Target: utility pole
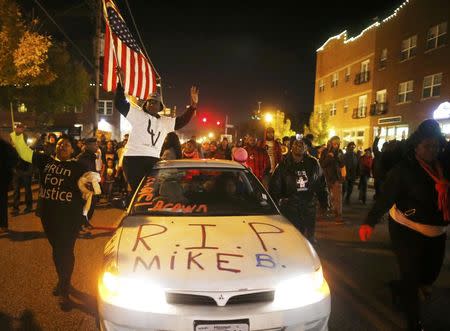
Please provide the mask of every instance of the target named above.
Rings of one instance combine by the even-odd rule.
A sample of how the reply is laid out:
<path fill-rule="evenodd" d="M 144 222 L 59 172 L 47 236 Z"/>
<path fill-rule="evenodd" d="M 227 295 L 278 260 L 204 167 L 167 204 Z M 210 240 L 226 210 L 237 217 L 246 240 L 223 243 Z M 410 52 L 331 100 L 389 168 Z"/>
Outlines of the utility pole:
<path fill-rule="evenodd" d="M 102 9 L 102 0 L 95 0 L 96 8 L 97 12 L 96 13 L 96 30 L 94 42 L 95 74 L 95 94 L 93 114 L 92 118 L 93 124 L 93 136 L 95 137 L 97 132 L 98 126 L 98 120 L 99 116 L 98 115 L 99 100 L 100 78 L 100 63 L 101 41 L 101 31 Z"/>

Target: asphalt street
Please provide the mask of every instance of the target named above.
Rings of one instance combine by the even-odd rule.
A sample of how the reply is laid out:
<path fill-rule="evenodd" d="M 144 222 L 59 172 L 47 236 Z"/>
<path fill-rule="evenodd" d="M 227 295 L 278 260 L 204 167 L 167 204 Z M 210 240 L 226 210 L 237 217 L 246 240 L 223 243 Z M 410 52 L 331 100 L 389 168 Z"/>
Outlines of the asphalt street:
<path fill-rule="evenodd" d="M 95 230 L 91 239 L 79 239 L 76 244 L 76 263 L 72 282 L 75 289 L 73 296 L 76 304 L 70 312 L 61 312 L 57 300 L 51 293 L 56 281 L 56 274 L 52 263 L 50 247 L 42 230 L 39 220 L 33 213 L 10 218 L 10 233 L 0 235 L 0 330 L 96 330 L 96 287 L 97 279 L 101 271 L 103 248 L 112 233 L 104 230 Z M 322 262 L 325 276 L 330 286 L 332 294 L 332 311 L 329 323 L 329 330 L 402 330 L 405 326 L 401 314 L 395 311 L 392 305 L 389 291 L 386 282 L 397 277 L 394 255 L 391 252 L 386 222 L 377 226 L 371 241 L 364 243 L 360 242 L 357 235 L 358 226 L 362 221 L 370 206 L 353 201 L 352 205 L 344 207 L 345 224 L 339 225 L 324 219 L 317 222 L 317 250 Z M 429 330 L 444 331 L 450 330 L 450 314 L 446 311 L 450 304 L 450 245 L 447 245 L 446 259 L 441 273 L 433 289 L 433 295 L 424 305 L 424 321 Z M 100 227 L 113 227 L 117 225 L 122 210 L 109 208 L 97 208 L 93 221 L 94 225 Z"/>

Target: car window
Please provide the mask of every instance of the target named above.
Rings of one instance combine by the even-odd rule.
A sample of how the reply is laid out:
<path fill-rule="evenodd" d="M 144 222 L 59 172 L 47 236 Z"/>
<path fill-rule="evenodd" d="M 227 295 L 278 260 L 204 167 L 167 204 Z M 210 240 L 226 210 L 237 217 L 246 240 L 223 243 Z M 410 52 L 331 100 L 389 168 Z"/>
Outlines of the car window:
<path fill-rule="evenodd" d="M 136 214 L 159 215 L 172 215 L 187 216 L 191 215 L 202 216 L 266 215 L 278 214 L 277 210 L 260 183 L 256 179 L 248 170 L 232 169 L 203 168 L 189 169 L 179 168 L 171 169 L 154 169 L 142 182 L 132 203 L 131 213 Z"/>

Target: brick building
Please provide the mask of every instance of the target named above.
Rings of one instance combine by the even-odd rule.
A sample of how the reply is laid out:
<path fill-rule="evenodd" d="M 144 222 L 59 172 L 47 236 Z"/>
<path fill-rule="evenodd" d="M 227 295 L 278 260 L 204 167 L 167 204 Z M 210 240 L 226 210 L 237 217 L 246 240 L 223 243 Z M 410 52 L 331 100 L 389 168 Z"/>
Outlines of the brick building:
<path fill-rule="evenodd" d="M 436 117 L 441 123 L 445 133 L 450 134 L 450 50 L 448 43 L 448 23 L 450 19 L 450 2 L 446 0 L 409 0 L 396 9 L 392 15 L 372 25 L 355 38 L 347 38 L 346 32 L 331 38 L 317 51 L 316 85 L 315 94 L 315 111 L 327 111 L 330 115 L 330 134 L 337 133 L 345 142 L 355 141 L 359 147 L 369 147 L 375 134 L 380 130 L 381 136 L 380 144 L 388 140 L 406 138 L 423 119 Z M 348 81 L 341 82 L 346 69 L 351 73 Z"/>

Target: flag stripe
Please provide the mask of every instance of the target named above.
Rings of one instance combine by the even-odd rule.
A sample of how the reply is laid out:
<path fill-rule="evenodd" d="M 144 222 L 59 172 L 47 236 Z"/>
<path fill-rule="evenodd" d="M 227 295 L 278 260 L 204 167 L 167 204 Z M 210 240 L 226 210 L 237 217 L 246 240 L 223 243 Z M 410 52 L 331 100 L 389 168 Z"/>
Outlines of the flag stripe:
<path fill-rule="evenodd" d="M 143 99 L 147 98 L 148 94 L 156 91 L 156 75 L 149 61 L 145 57 L 136 41 L 131 34 L 117 8 L 112 0 L 103 0 L 104 6 L 104 13 L 106 24 L 106 28 L 104 50 L 104 78 L 103 85 L 105 90 L 110 91 L 114 91 L 117 84 L 117 77 L 116 68 L 119 63 L 123 76 L 124 82 L 122 82 L 126 93 Z"/>

